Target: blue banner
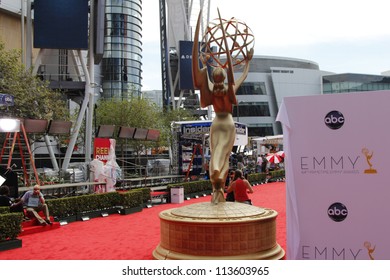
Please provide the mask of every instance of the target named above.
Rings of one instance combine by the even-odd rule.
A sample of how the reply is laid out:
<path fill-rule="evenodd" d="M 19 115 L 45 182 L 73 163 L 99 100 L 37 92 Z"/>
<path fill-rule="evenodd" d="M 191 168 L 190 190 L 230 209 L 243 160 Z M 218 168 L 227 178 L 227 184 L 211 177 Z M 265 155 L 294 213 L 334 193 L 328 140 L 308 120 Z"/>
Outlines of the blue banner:
<path fill-rule="evenodd" d="M 191 41 L 179 41 L 179 51 L 180 55 L 179 62 L 179 73 L 180 71 L 179 87 L 181 90 L 186 89 L 190 90 L 194 90 L 192 75 L 192 52 L 193 42 Z"/>
<path fill-rule="evenodd" d="M 0 94 L 0 106 L 14 106 L 14 97 L 12 95 L 6 94 Z"/>

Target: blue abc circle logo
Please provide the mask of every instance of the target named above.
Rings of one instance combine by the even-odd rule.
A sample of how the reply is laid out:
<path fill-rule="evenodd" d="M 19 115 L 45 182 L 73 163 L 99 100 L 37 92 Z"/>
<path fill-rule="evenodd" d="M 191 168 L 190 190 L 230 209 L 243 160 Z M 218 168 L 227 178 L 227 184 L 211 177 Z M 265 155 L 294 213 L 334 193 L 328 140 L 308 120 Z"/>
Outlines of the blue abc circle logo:
<path fill-rule="evenodd" d="M 336 222 L 340 222 L 346 219 L 348 215 L 348 211 L 347 207 L 343 204 L 339 202 L 336 202 L 329 206 L 328 210 L 327 214 L 328 213 L 329 218 Z"/>
<path fill-rule="evenodd" d="M 337 111 L 330 111 L 325 117 L 324 121 L 327 126 L 331 129 L 335 130 L 341 128 L 344 124 L 345 120 L 343 115 L 341 112 Z"/>

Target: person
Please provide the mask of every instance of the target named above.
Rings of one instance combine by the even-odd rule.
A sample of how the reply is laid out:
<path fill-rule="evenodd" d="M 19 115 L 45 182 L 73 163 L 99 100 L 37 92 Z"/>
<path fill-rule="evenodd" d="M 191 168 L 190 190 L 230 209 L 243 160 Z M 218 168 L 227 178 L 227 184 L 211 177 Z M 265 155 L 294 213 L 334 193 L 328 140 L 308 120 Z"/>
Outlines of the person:
<path fill-rule="evenodd" d="M 244 155 L 242 153 L 238 153 L 237 158 L 237 169 L 243 170 L 245 166 L 244 161 Z"/>
<path fill-rule="evenodd" d="M 245 179 L 241 170 L 235 170 L 234 180 L 227 190 L 228 193 L 233 192 L 234 192 L 234 197 L 236 202 L 244 203 L 252 205 L 251 199 L 249 198 L 248 193 L 253 193 L 253 190 L 248 180 Z"/>
<path fill-rule="evenodd" d="M 206 159 L 204 166 L 205 172 L 205 179 L 208 180 L 210 179 L 209 170 L 209 163 Z"/>
<path fill-rule="evenodd" d="M 265 156 L 266 155 L 261 155 L 262 159 L 261 170 L 262 173 L 265 173 L 267 168 L 267 162 L 268 162 Z"/>
<path fill-rule="evenodd" d="M 32 190 L 27 191 L 22 197 L 21 199 L 23 202 L 24 207 L 26 207 L 26 211 L 28 216 L 32 216 L 36 218 L 39 224 L 43 226 L 50 225 L 52 225 L 52 222 L 50 220 L 50 216 L 48 207 L 46 203 L 43 195 L 40 190 L 40 186 L 39 185 L 35 185 Z M 45 219 L 42 218 L 38 213 L 39 211 L 43 211 L 44 215 L 45 215 Z"/>
<path fill-rule="evenodd" d="M 20 200 L 13 202 L 10 197 L 10 190 L 8 186 L 6 185 L 4 185 L 0 187 L 0 206 L 9 206 L 10 208 L 10 212 L 23 212 L 23 202 Z"/>
<path fill-rule="evenodd" d="M 201 107 L 213 106 L 215 113 L 215 117 L 210 128 L 210 145 L 211 155 L 209 171 L 213 190 L 212 202 L 215 203 L 226 201 L 224 195 L 224 185 L 229 169 L 229 159 L 235 140 L 235 124 L 232 115 L 233 105 L 237 105 L 236 92 L 246 78 L 249 71 L 249 62 L 253 56 L 253 47 L 246 58 L 246 63 L 241 77 L 235 81 L 231 54 L 226 42 L 226 37 L 222 28 L 223 35 L 225 42 L 225 47 L 228 69 L 227 74 L 222 66 L 213 67 L 212 74 L 212 82 L 209 76 L 206 61 L 202 61 L 203 67 L 200 69 L 198 51 L 199 33 L 202 11 L 199 14 L 194 37 L 194 41 L 192 53 L 192 70 L 194 84 L 195 88 L 200 90 L 200 99 Z M 227 86 L 225 83 L 226 75 L 228 79 Z M 222 19 L 220 19 L 222 26 Z"/>
<path fill-rule="evenodd" d="M 231 170 L 228 177 L 227 177 L 225 185 L 227 190 L 231 184 L 232 184 L 234 180 L 235 174 L 234 170 Z M 227 192 L 226 197 L 226 201 L 234 202 L 235 200 L 234 196 L 234 192 L 232 190 L 231 192 Z"/>

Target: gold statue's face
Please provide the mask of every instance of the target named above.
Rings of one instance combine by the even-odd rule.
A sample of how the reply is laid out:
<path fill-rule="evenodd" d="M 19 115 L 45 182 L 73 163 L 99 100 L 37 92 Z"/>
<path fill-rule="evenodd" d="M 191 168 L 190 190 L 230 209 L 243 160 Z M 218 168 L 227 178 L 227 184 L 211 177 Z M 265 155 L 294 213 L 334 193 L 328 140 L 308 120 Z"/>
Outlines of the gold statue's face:
<path fill-rule="evenodd" d="M 224 82 L 226 76 L 225 72 L 222 67 L 218 67 L 213 70 L 213 79 L 215 83 L 220 83 Z"/>

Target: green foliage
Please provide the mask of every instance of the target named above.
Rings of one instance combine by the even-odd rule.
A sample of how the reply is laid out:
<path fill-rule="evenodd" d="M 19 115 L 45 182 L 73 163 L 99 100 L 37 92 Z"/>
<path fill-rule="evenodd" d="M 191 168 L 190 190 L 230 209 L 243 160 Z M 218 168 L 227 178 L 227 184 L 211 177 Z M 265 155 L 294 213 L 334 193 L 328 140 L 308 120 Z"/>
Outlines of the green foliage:
<path fill-rule="evenodd" d="M 75 215 L 78 213 L 86 212 L 90 211 L 107 209 L 119 205 L 120 198 L 118 192 L 109 192 L 111 193 L 95 194 L 78 196 L 56 199 L 46 200 L 51 213 L 53 216 L 62 217 L 66 217 Z"/>
<path fill-rule="evenodd" d="M 140 128 L 159 129 L 159 115 L 158 108 L 147 100 L 138 98 L 134 98 L 129 100 L 120 100 L 116 99 L 106 100 L 101 100 L 98 104 L 96 111 L 96 120 L 98 125 L 114 125 L 117 127 L 124 126 Z M 142 141 L 132 141 L 128 144 L 135 150 L 140 151 L 145 147 L 151 147 L 157 143 Z"/>
<path fill-rule="evenodd" d="M 162 146 L 170 146 L 172 141 L 173 141 L 172 136 L 171 126 L 172 122 L 179 121 L 184 121 L 197 120 L 190 113 L 189 111 L 182 109 L 178 109 L 176 110 L 172 110 L 161 112 L 161 119 L 162 125 L 160 130 L 161 132 L 161 137 L 164 141 Z"/>
<path fill-rule="evenodd" d="M 251 173 L 253 174 L 248 174 L 248 181 L 252 184 L 258 184 L 265 181 L 266 179 L 266 174 L 264 173 Z"/>
<path fill-rule="evenodd" d="M 6 206 L 1 206 L 0 209 L 0 214 L 3 214 L 10 213 L 10 207 Z"/>
<path fill-rule="evenodd" d="M 212 190 L 212 186 L 210 181 L 208 180 L 201 180 L 199 181 L 183 182 L 181 183 L 171 184 L 167 187 L 170 192 L 171 187 L 172 188 L 179 187 L 183 187 L 184 193 L 184 195 L 194 194 L 198 193 L 207 192 Z"/>
<path fill-rule="evenodd" d="M 78 196 L 55 199 L 51 199 L 46 201 L 52 215 L 59 218 L 65 218 L 70 216 L 74 216 L 80 213 L 90 212 L 92 211 L 109 209 L 118 206 L 122 206 L 126 208 L 138 207 L 144 201 L 145 197 L 150 198 L 150 190 L 146 188 L 136 189 L 122 193 L 113 192 L 98 194 L 93 194 Z"/>
<path fill-rule="evenodd" d="M 78 197 L 68 197 L 66 198 L 45 200 L 50 210 L 50 214 L 57 217 L 65 217 L 72 216 L 77 214 L 76 202 Z"/>
<path fill-rule="evenodd" d="M 0 217 L 0 241 L 2 241 L 10 239 L 16 239 L 22 230 L 21 225 L 23 217 L 23 213 L 9 213 L 7 214 L 1 214 Z"/>
<path fill-rule="evenodd" d="M 159 143 L 147 141 L 131 141 L 129 144 L 138 152 L 144 148 L 163 146 L 169 145 L 171 140 L 171 121 L 188 120 L 192 119 L 187 111 L 181 109 L 179 110 L 173 110 L 166 112 L 156 106 L 156 104 L 146 99 L 135 97 L 129 100 L 118 100 L 120 99 L 103 100 L 99 101 L 96 111 L 96 117 L 97 125 L 114 125 L 117 127 L 124 126 L 140 128 L 155 129 L 160 130 L 160 138 Z"/>
<path fill-rule="evenodd" d="M 120 205 L 124 207 L 125 208 L 132 208 L 140 206 L 143 202 L 144 198 L 143 197 L 143 193 L 144 195 L 143 189 L 136 189 L 134 190 L 122 193 L 120 193 Z M 150 190 L 149 189 L 145 189 L 145 190 L 149 190 L 149 194 L 150 192 Z M 149 197 L 150 199 L 150 194 L 149 195 L 148 199 Z"/>
<path fill-rule="evenodd" d="M 277 178 L 279 179 L 285 177 L 285 169 L 278 169 L 280 170 L 275 170 L 270 172 L 271 177 L 273 178 Z"/>
<path fill-rule="evenodd" d="M 157 128 L 155 124 L 158 124 L 159 113 L 159 109 L 155 105 L 151 103 L 147 100 L 138 98 L 134 98 L 129 100 L 117 100 L 119 99 L 103 100 L 99 101 L 98 106 L 96 112 L 97 122 L 99 125 L 104 124 L 109 124 L 119 126 L 126 126 L 144 128 Z"/>
<path fill-rule="evenodd" d="M 142 192 L 142 203 L 144 203 L 148 202 L 148 201 L 150 198 L 150 192 L 151 192 L 149 188 L 138 188 L 140 189 L 136 189 Z"/>
<path fill-rule="evenodd" d="M 248 174 L 248 181 L 252 184 L 258 184 L 266 181 L 267 175 L 266 173 L 251 173 L 253 174 Z M 271 171 L 269 174 L 271 178 L 276 179 L 281 179 L 285 177 L 285 171 L 284 169 L 280 169 L 280 170 Z"/>
<path fill-rule="evenodd" d="M 40 80 L 39 78 L 32 74 L 31 68 L 26 70 L 20 62 L 21 51 L 13 50 L 6 51 L 4 42 L 0 41 L 0 92 L 14 96 L 15 104 L 13 107 L 8 108 L 11 112 L 13 116 L 22 118 L 43 119 L 48 119 L 67 120 L 69 115 L 64 98 L 61 93 L 52 90 L 48 88 L 48 83 Z M 0 111 L 8 109 L 4 107 L 0 107 Z"/>

